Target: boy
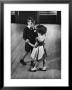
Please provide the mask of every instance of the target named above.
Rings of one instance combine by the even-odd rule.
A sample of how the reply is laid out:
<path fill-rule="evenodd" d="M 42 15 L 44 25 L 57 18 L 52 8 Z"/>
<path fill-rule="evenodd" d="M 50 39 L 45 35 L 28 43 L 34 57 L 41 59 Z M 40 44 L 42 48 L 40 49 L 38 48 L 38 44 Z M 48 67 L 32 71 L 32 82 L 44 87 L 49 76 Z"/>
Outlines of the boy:
<path fill-rule="evenodd" d="M 21 64 L 26 65 L 25 61 L 24 60 L 26 56 L 27 56 L 29 52 L 32 52 L 33 48 L 31 45 L 30 46 L 28 42 L 33 43 L 31 44 L 35 44 L 36 40 L 35 42 L 35 39 L 37 36 L 36 30 L 34 29 L 35 21 L 31 18 L 33 17 L 29 17 L 27 20 L 27 26 L 24 30 L 23 34 L 23 38 L 25 41 L 25 50 L 26 52 L 22 59 L 20 61 Z"/>

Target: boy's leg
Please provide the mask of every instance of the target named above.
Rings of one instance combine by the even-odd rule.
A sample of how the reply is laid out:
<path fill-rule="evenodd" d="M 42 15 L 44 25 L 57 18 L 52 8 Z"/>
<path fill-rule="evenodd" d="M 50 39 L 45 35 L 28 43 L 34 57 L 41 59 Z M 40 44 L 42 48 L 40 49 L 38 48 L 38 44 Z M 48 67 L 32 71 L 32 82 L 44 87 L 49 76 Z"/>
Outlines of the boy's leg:
<path fill-rule="evenodd" d="M 24 56 L 23 57 L 23 62 L 26 56 L 27 56 L 29 52 L 26 52 Z"/>
<path fill-rule="evenodd" d="M 21 58 L 20 62 L 22 65 L 26 65 L 26 62 L 24 60 L 25 58 L 28 54 L 28 52 L 26 52 L 22 59 Z"/>
<path fill-rule="evenodd" d="M 27 43 L 25 43 L 25 50 L 26 52 L 23 57 L 20 61 L 20 62 L 22 65 L 26 65 L 26 62 L 24 61 L 29 52 L 30 52 L 31 48 L 29 44 Z"/>

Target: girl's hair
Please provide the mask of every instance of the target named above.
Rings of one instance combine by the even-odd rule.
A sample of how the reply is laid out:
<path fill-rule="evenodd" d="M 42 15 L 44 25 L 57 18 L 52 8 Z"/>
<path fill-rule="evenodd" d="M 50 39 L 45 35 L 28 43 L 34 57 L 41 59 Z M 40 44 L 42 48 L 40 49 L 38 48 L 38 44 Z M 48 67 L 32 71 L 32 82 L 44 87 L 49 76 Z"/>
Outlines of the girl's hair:
<path fill-rule="evenodd" d="M 41 35 L 46 34 L 47 30 L 47 28 L 43 25 L 38 25 L 37 28 L 37 32 L 41 34 Z"/>

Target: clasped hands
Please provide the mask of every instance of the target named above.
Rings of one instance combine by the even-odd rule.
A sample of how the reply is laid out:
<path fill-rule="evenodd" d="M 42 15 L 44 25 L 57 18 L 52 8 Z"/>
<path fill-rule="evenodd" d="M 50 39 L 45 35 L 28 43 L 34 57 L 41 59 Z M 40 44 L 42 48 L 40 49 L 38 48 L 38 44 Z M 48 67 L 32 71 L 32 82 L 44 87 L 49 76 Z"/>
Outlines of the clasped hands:
<path fill-rule="evenodd" d="M 37 46 L 37 44 L 35 44 L 35 45 L 30 42 L 29 39 L 26 39 L 26 41 L 24 41 L 34 48 L 38 47 Z"/>

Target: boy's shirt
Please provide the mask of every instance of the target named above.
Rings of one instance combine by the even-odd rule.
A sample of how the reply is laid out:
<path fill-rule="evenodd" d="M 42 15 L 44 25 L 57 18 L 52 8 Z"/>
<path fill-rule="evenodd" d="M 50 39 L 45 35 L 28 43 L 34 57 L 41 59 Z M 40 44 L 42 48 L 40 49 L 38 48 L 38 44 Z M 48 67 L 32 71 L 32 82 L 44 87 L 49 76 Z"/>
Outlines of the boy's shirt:
<path fill-rule="evenodd" d="M 29 39 L 30 43 L 35 44 L 36 40 L 37 35 L 38 37 L 36 30 L 32 29 L 34 28 L 26 27 L 24 30 L 23 34 L 23 38 L 24 40 Z"/>

